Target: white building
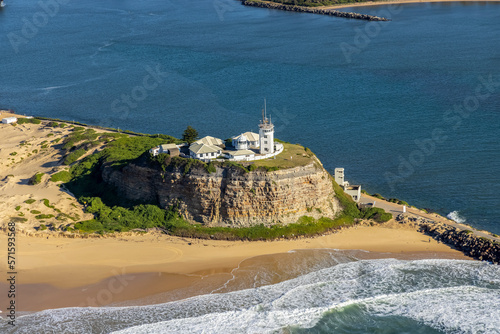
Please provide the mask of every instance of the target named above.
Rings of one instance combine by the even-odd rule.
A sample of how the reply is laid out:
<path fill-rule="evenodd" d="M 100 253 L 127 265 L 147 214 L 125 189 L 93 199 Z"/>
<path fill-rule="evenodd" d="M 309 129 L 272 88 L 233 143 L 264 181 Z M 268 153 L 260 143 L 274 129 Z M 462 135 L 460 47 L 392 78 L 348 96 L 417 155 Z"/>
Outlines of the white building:
<path fill-rule="evenodd" d="M 9 124 L 17 122 L 17 118 L 15 117 L 5 117 L 7 118 L 3 118 L 2 121 L 3 124 Z"/>
<path fill-rule="evenodd" d="M 232 138 L 232 146 L 238 150 L 243 149 L 253 148 L 255 149 L 259 148 L 260 145 L 259 140 L 259 134 L 251 132 L 246 132 L 237 136 Z"/>
<path fill-rule="evenodd" d="M 157 156 L 158 154 L 163 153 L 168 154 L 172 156 L 178 156 L 179 154 L 179 149 L 178 145 L 174 144 L 163 144 L 150 149 L 149 151 L 153 156 Z"/>
<path fill-rule="evenodd" d="M 235 161 L 246 161 L 255 160 L 255 152 L 245 149 L 240 149 L 242 150 L 228 151 L 225 152 L 225 156 L 229 159 Z"/>
<path fill-rule="evenodd" d="M 334 178 L 336 183 L 343 188 L 344 192 L 352 197 L 355 202 L 359 202 L 359 201 L 361 197 L 361 185 L 350 185 L 348 181 L 345 181 L 344 170 L 344 168 L 335 168 L 335 173 Z"/>
<path fill-rule="evenodd" d="M 206 160 L 210 160 L 215 159 L 221 155 L 222 153 L 222 148 L 218 146 L 213 145 L 209 145 L 202 143 L 193 143 L 189 148 L 190 157 L 195 159 Z"/>
<path fill-rule="evenodd" d="M 265 111 L 263 111 L 263 118 L 259 126 L 259 132 L 260 150 L 260 154 L 270 154 L 274 153 L 274 126 L 271 121 L 265 114 Z"/>

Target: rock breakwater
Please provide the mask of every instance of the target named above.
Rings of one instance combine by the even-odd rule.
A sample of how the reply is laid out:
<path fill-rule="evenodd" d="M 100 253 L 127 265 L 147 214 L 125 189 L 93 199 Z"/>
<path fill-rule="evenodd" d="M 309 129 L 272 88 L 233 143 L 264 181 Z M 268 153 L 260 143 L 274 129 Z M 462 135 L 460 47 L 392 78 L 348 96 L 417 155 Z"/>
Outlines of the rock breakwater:
<path fill-rule="evenodd" d="M 362 20 L 375 21 L 389 21 L 391 20 L 386 18 L 370 15 L 351 12 L 344 12 L 331 9 L 327 9 L 301 6 L 288 5 L 270 2 L 265 2 L 249 0 L 243 0 L 242 4 L 246 6 L 250 6 L 264 8 L 281 10 L 288 11 L 309 13 L 332 16 L 346 18 Z"/>
<path fill-rule="evenodd" d="M 395 219 L 401 223 L 414 224 L 420 232 L 424 233 L 443 243 L 452 246 L 466 255 L 479 260 L 491 262 L 495 264 L 500 264 L 500 243 L 490 239 L 476 235 L 473 231 L 460 229 L 454 226 L 424 218 L 420 218 L 403 215 L 400 215 Z"/>

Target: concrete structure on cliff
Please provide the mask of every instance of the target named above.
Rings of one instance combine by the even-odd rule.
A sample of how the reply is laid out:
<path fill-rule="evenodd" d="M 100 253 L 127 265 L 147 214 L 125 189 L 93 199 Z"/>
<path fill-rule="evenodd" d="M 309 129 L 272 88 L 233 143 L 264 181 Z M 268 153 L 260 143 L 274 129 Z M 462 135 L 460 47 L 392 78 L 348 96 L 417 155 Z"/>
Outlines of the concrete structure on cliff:
<path fill-rule="evenodd" d="M 359 201 L 361 197 L 361 185 L 350 185 L 348 181 L 345 181 L 344 176 L 344 168 L 335 168 L 335 174 L 334 178 L 336 183 L 343 188 L 344 192 L 352 197 L 355 202 L 359 202 Z"/>
<path fill-rule="evenodd" d="M 170 144 L 161 145 L 150 149 L 150 153 L 155 156 L 161 153 L 172 154 L 169 152 L 175 152 L 175 148 L 172 145 L 176 146 L 180 153 L 181 157 L 197 159 L 206 162 L 214 160 L 221 161 L 252 161 L 270 158 L 279 154 L 283 151 L 284 147 L 281 143 L 274 141 L 274 126 L 270 118 L 267 118 L 266 105 L 262 111 L 262 119 L 259 125 L 259 134 L 251 132 L 246 132 L 231 138 L 231 143 L 226 145 L 221 139 L 209 136 L 204 137 L 196 141 L 190 145 L 184 144 L 180 145 Z"/>

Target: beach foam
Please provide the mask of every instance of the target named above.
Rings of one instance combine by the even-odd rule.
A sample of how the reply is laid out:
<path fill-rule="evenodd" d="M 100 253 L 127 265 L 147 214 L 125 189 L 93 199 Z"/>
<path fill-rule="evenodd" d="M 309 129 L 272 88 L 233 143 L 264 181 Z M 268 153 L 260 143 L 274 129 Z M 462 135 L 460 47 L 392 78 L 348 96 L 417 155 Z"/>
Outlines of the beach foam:
<path fill-rule="evenodd" d="M 47 332 L 84 333 L 108 332 L 127 333 L 190 333 L 194 332 L 215 333 L 260 333 L 281 331 L 285 328 L 291 332 L 311 331 L 321 333 L 327 328 L 338 328 L 340 332 L 363 332 L 362 328 L 384 319 L 397 325 L 399 330 L 413 333 L 420 325 L 429 330 L 443 331 L 449 333 L 499 333 L 500 323 L 500 267 L 481 262 L 450 260 L 428 260 L 406 261 L 392 259 L 366 260 L 342 263 L 273 285 L 225 293 L 204 295 L 169 303 L 139 307 L 103 308 L 75 308 L 48 310 L 18 318 L 19 324 L 14 330 L 4 324 L 0 325 L 0 331 L 8 333 L 31 333 L 34 329 L 45 328 Z M 355 322 L 345 321 L 355 315 L 359 319 Z M 360 326 L 361 331 L 352 330 Z"/>

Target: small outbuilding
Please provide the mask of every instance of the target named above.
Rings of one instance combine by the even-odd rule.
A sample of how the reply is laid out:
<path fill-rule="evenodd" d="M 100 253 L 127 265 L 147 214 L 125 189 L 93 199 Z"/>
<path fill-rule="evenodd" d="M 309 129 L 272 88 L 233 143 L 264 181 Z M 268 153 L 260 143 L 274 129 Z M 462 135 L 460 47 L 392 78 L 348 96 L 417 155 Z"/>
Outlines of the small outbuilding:
<path fill-rule="evenodd" d="M 2 121 L 3 124 L 9 124 L 17 122 L 17 118 L 15 117 L 5 117 L 7 118 L 3 118 Z"/>

